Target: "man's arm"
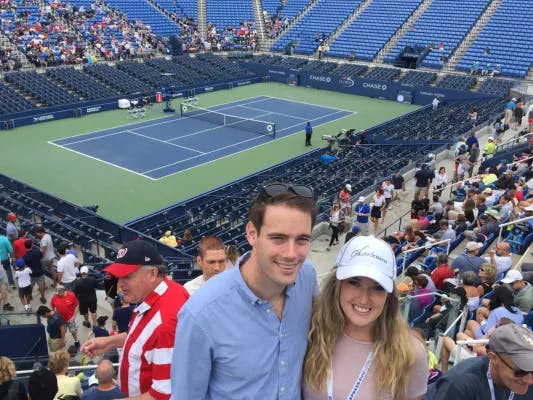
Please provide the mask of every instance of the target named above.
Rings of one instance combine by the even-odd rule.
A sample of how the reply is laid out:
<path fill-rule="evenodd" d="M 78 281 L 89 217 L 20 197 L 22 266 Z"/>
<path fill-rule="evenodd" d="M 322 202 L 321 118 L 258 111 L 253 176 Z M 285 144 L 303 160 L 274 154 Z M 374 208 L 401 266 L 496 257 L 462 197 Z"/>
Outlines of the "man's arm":
<path fill-rule="evenodd" d="M 180 351 L 174 351 L 172 358 L 171 377 L 172 400 L 191 399 L 205 399 L 208 392 L 213 362 L 211 353 L 215 347 L 209 334 L 205 331 L 205 327 L 198 323 L 194 317 L 189 311 L 186 304 L 179 313 L 174 348 Z"/>
<path fill-rule="evenodd" d="M 88 356 L 92 358 L 92 357 L 123 346 L 127 336 L 126 332 L 115 335 L 111 336 L 94 338 L 86 341 L 81 348 L 81 352 Z"/>

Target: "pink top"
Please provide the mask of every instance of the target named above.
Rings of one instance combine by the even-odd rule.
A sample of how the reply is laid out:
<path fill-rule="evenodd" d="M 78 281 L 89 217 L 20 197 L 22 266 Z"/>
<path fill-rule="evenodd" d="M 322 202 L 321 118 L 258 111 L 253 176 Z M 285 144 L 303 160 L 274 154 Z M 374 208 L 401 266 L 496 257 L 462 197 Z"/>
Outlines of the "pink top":
<path fill-rule="evenodd" d="M 370 342 L 365 342 L 354 339 L 343 333 L 336 341 L 333 357 L 333 400 L 342 400 L 346 399 L 350 392 L 370 351 L 371 351 L 374 345 Z M 415 362 L 409 372 L 409 382 L 407 386 L 407 394 L 406 398 L 414 398 L 419 397 L 426 393 L 428 374 L 428 364 L 426 351 L 422 343 L 412 336 L 412 346 L 415 352 Z M 358 392 L 356 398 L 368 400 L 377 399 L 374 392 L 374 366 L 371 365 L 369 372 L 364 379 Z M 318 393 L 303 385 L 303 400 L 327 400 L 327 391 L 325 382 L 323 391 Z M 380 398 L 380 400 L 387 400 L 393 398 L 389 395 Z"/>

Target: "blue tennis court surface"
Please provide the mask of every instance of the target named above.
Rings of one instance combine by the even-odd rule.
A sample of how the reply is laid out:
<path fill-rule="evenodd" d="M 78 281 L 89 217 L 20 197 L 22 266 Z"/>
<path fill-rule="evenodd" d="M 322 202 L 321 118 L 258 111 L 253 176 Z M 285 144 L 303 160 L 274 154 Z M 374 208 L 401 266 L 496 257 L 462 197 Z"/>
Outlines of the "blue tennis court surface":
<path fill-rule="evenodd" d="M 50 143 L 61 147 L 152 179 L 158 179 L 269 142 L 274 138 L 185 116 L 173 115 L 154 121 L 148 121 L 56 140 Z M 261 96 L 244 100 L 211 107 L 209 110 L 246 118 L 276 123 L 276 138 L 284 137 L 304 130 L 305 123 L 309 120 L 315 126 L 323 124 L 354 114 L 354 112 L 265 96 Z"/>

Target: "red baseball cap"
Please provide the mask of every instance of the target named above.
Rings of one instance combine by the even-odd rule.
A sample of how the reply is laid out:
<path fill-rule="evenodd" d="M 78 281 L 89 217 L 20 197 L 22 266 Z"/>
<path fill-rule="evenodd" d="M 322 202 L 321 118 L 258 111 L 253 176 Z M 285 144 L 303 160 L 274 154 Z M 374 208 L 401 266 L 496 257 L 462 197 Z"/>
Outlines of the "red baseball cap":
<path fill-rule="evenodd" d="M 154 246 L 143 240 L 134 240 L 125 244 L 117 253 L 116 261 L 103 270 L 118 278 L 124 277 L 133 273 L 139 269 L 142 265 L 160 265 L 164 262 Z"/>
<path fill-rule="evenodd" d="M 10 221 L 15 221 L 17 219 L 17 215 L 14 213 L 11 212 L 7 214 L 7 220 Z"/>

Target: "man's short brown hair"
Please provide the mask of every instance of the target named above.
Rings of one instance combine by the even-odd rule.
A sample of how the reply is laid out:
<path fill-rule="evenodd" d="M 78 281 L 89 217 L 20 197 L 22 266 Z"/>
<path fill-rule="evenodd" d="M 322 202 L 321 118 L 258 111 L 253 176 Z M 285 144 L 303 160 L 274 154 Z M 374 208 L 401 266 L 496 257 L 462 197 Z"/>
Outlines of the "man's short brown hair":
<path fill-rule="evenodd" d="M 273 196 L 268 196 L 261 192 L 258 197 L 252 201 L 249 211 L 249 219 L 256 228 L 258 235 L 264 222 L 264 216 L 268 205 L 284 205 L 290 208 L 294 208 L 310 215 L 311 219 L 311 226 L 314 226 L 317 213 L 317 208 L 315 200 L 312 198 L 301 196 L 289 191 L 288 192 Z"/>
<path fill-rule="evenodd" d="M 202 238 L 199 242 L 197 250 L 198 256 L 202 259 L 204 257 L 207 251 L 212 250 L 225 250 L 224 244 L 220 238 L 213 236 L 207 236 Z"/>

